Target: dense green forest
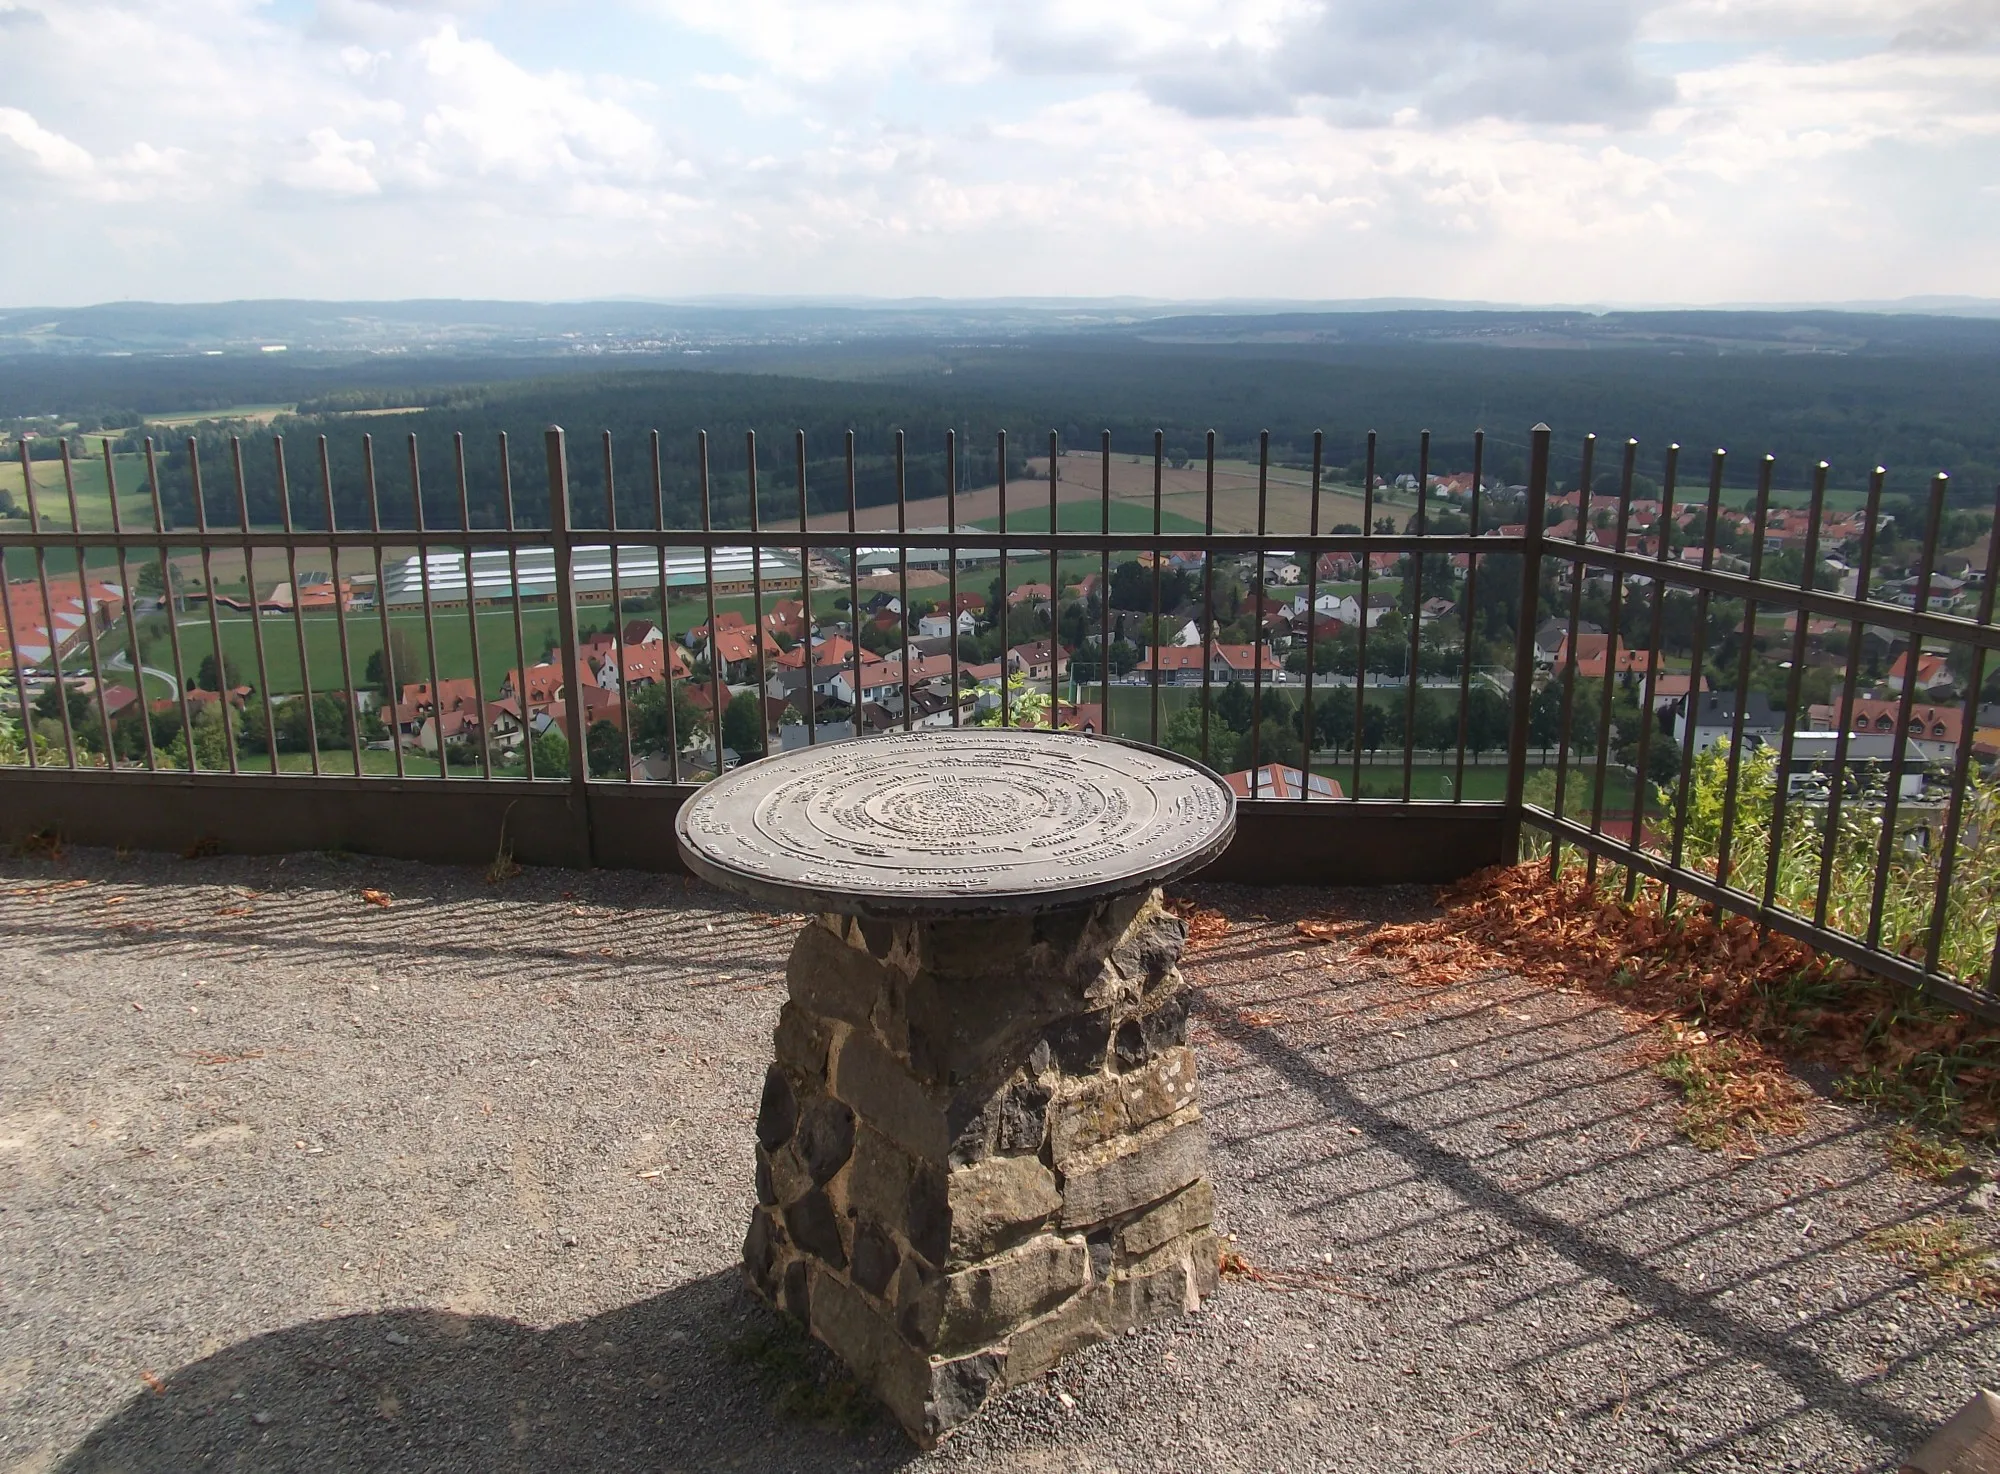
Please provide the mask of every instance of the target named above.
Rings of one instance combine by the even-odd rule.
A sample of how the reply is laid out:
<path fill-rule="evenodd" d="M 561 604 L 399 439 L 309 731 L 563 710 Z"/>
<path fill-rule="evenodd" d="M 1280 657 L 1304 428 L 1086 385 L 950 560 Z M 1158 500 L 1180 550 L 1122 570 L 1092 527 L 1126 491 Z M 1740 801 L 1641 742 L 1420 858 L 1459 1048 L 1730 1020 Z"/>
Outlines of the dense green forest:
<path fill-rule="evenodd" d="M 303 356 L 0 357 L 0 424 L 20 431 L 34 414 L 83 430 L 165 443 L 164 492 L 178 522 L 193 520 L 186 435 L 194 435 L 212 521 L 238 518 L 229 433 L 242 428 L 245 488 L 253 520 L 275 520 L 277 473 L 268 431 L 224 424 L 144 428 L 147 416 L 212 412 L 247 404 L 296 405 L 269 428 L 286 436 L 295 520 L 311 527 L 324 521 L 315 436 L 327 435 L 337 515 L 348 526 L 369 520 L 361 437 L 372 435 L 381 518 L 392 527 L 414 520 L 407 436 L 419 435 L 426 518 L 452 524 L 459 518 L 452 433 L 464 434 L 467 499 L 475 524 L 494 525 L 503 515 L 498 436 L 509 436 L 517 517 L 531 526 L 547 519 L 542 429 L 566 425 L 578 522 L 602 525 L 604 430 L 614 437 L 620 521 L 642 526 L 654 520 L 651 433 L 658 432 L 666 520 L 688 526 L 700 518 L 697 432 L 709 432 L 711 515 L 723 527 L 748 519 L 745 431 L 758 431 L 762 515 L 790 519 L 799 510 L 793 432 L 805 430 L 811 510 L 846 505 L 845 434 L 854 432 L 857 500 L 876 505 L 896 494 L 895 432 L 907 436 L 903 483 L 913 499 L 944 490 L 946 430 L 957 430 L 961 487 L 992 481 L 996 430 L 1008 429 L 1011 475 L 1058 430 L 1066 446 L 1093 445 L 1106 429 L 1119 451 L 1147 452 L 1158 428 L 1171 454 L 1196 456 L 1212 428 L 1225 455 L 1248 455 L 1266 429 L 1278 461 L 1303 463 L 1315 430 L 1325 431 L 1327 464 L 1358 471 L 1369 430 L 1379 431 L 1381 473 L 1415 471 L 1419 431 L 1434 432 L 1433 470 L 1468 470 L 1472 430 L 1486 429 L 1488 473 L 1511 483 L 1525 479 L 1529 426 L 1544 420 L 1557 430 L 1557 478 L 1572 478 L 1583 433 L 1601 436 L 1600 468 L 1616 462 L 1619 440 L 1637 438 L 1641 471 L 1657 480 L 1667 444 L 1678 439 L 1699 480 L 1712 447 L 1728 447 L 1732 489 L 1752 485 L 1760 456 L 1775 455 L 1779 486 L 1803 486 L 1822 457 L 1835 489 L 1859 489 L 1877 462 L 1889 467 L 1892 497 L 1918 492 L 1938 469 L 1953 474 L 1955 507 L 1987 506 L 2000 475 L 2000 323 L 1853 314 L 1632 314 L 1545 320 L 1525 314 L 1389 313 L 1361 315 L 1212 316 L 962 343 L 939 337 L 728 348 L 699 359 L 662 355 L 610 370 L 601 359 Z M 1573 334 L 1557 346 L 1532 346 L 1560 328 Z M 55 453 L 46 423 L 34 453 Z"/>

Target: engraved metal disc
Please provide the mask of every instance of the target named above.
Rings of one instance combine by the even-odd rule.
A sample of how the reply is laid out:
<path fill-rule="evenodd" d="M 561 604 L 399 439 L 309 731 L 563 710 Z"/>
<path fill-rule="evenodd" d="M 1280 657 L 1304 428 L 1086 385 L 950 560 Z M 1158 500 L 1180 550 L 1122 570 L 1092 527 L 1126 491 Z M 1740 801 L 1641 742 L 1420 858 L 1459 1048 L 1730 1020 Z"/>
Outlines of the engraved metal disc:
<path fill-rule="evenodd" d="M 680 852 L 695 874 L 770 906 L 878 917 L 1001 915 L 1045 912 L 1147 887 L 1202 866 L 1226 846 L 1234 830 L 1234 796 L 1217 774 L 1168 752 L 1107 738 L 1021 729 L 931 729 L 807 747 L 746 765 L 708 783 L 680 809 L 676 829 Z"/>

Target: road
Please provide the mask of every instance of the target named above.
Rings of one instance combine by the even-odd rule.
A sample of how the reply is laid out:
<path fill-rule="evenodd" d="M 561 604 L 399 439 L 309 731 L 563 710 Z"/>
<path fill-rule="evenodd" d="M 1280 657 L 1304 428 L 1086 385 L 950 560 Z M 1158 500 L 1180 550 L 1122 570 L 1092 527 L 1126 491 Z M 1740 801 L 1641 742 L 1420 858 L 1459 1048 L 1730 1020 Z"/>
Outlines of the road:
<path fill-rule="evenodd" d="M 156 679 L 166 686 L 168 699 L 178 699 L 180 692 L 179 682 L 174 674 L 156 667 L 141 666 L 142 673 Z M 107 671 L 130 672 L 131 666 L 128 652 L 119 651 L 104 663 Z"/>

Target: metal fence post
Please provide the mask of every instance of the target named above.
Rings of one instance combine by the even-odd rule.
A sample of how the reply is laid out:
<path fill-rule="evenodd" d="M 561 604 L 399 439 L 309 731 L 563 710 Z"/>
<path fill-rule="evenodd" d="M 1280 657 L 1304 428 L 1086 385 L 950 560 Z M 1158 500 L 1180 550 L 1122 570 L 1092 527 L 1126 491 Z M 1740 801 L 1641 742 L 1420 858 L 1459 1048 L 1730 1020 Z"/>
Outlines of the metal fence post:
<path fill-rule="evenodd" d="M 587 731 L 581 691 L 581 674 L 574 605 L 569 485 L 563 429 L 553 425 L 545 431 L 550 505 L 550 532 L 560 648 L 558 656 L 563 674 L 564 707 L 568 717 L 568 747 L 572 807 L 584 823 L 589 864 L 596 865 L 595 846 L 588 782 Z"/>
<path fill-rule="evenodd" d="M 1520 605 L 1517 620 L 1517 640 L 1513 672 L 1503 842 L 1503 854 L 1518 859 L 1534 670 L 1535 636 L 1552 431 L 1546 424 L 1538 424 L 1532 429 Z"/>

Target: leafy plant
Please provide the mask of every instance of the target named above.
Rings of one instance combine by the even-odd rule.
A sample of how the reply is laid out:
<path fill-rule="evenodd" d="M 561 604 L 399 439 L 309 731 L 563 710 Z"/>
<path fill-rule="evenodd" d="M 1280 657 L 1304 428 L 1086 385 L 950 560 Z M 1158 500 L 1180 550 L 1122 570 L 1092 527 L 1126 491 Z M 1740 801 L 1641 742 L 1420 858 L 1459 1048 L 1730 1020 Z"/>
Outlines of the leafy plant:
<path fill-rule="evenodd" d="M 1031 683 L 1022 673 L 1014 672 L 1006 676 L 1006 705 L 1009 725 L 1017 727 L 1041 727 L 1049 725 L 1050 697 L 1045 685 Z M 1001 725 L 1001 705 L 996 704 L 979 712 L 972 718 L 970 725 L 982 727 L 997 727 Z"/>

